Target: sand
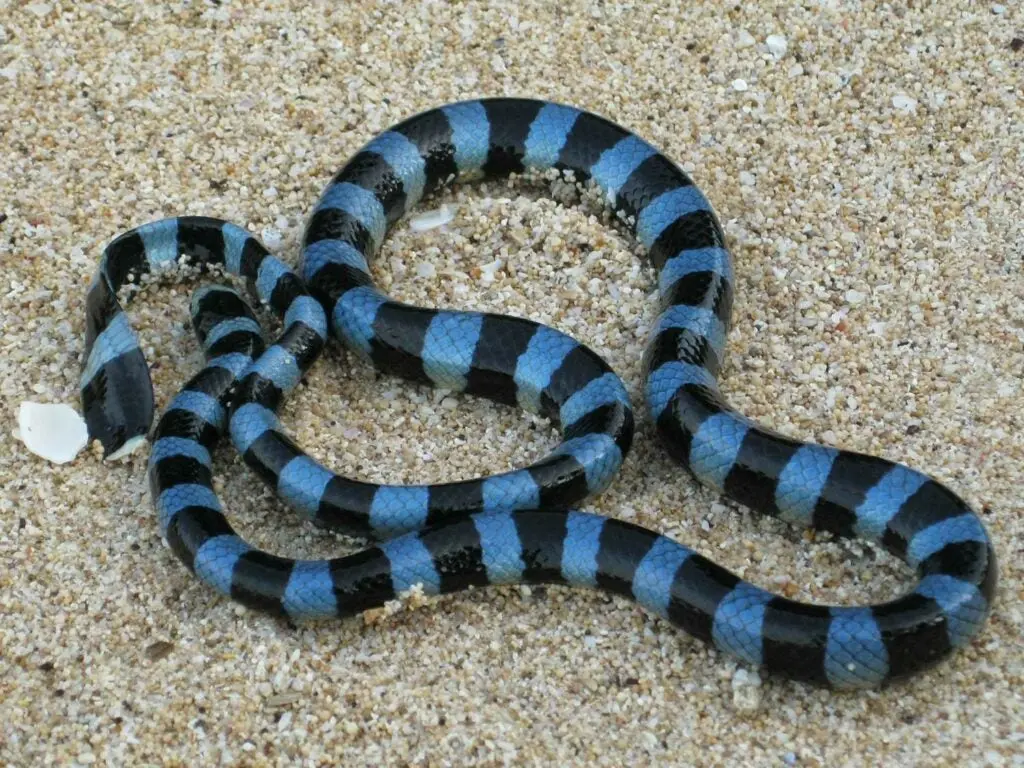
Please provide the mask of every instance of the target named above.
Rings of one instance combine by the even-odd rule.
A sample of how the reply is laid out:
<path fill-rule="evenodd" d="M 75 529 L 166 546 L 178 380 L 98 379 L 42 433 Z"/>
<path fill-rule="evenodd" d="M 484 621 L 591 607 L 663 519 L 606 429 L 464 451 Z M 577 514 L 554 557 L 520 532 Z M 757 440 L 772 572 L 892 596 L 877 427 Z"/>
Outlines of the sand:
<path fill-rule="evenodd" d="M 643 764 L 702 765 L 1024 765 L 1022 515 L 1024 324 L 1024 108 L 1024 16 L 1019 5 L 844 2 L 643 4 L 318 2 L 55 3 L 0 0 L 0 420 L 0 762 L 11 765 Z M 716 207 L 734 250 L 739 285 L 723 388 L 741 410 L 786 433 L 904 461 L 938 476 L 980 510 L 995 540 L 1002 571 L 995 612 L 980 639 L 934 672 L 882 692 L 837 694 L 755 674 L 618 598 L 560 588 L 502 588 L 407 602 L 384 616 L 295 627 L 221 600 L 191 577 L 161 540 L 145 488 L 145 450 L 124 464 L 104 464 L 91 450 L 60 467 L 33 456 L 12 435 L 21 401 L 77 403 L 85 292 L 104 244 L 127 227 L 183 213 L 215 215 L 244 224 L 294 264 L 304 221 L 330 175 L 371 136 L 405 116 L 455 99 L 500 94 L 546 97 L 597 111 L 639 132 L 690 170 Z M 457 205 L 452 222 L 423 232 L 400 224 L 374 268 L 381 284 L 401 300 L 525 315 L 569 332 L 607 356 L 641 406 L 640 356 L 654 314 L 652 274 L 592 199 L 576 204 L 566 190 L 520 181 L 459 187 L 420 206 Z M 355 477 L 402 482 L 466 478 L 528 463 L 556 444 L 551 424 L 490 403 L 375 377 L 367 366 L 337 349 L 324 357 L 283 411 L 283 422 L 314 455 Z M 910 570 L 873 546 L 809 536 L 715 498 L 670 461 L 643 417 L 633 451 L 612 488 L 585 507 L 661 530 L 764 586 L 801 599 L 854 604 L 894 597 L 912 583 Z M 256 543 L 281 554 L 325 557 L 360 546 L 302 525 L 226 447 L 216 458 L 231 519 Z M 131 311 L 152 365 L 160 407 L 201 362 L 186 316 L 190 283 L 169 283 L 139 298 Z"/>

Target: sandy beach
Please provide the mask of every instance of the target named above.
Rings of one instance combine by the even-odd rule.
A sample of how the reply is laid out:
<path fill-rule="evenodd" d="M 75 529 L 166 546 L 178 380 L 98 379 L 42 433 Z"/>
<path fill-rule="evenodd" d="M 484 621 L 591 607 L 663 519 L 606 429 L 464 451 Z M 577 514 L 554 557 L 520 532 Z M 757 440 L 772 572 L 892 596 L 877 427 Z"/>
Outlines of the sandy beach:
<path fill-rule="evenodd" d="M 247 2 L 100 3 L 0 0 L 0 763 L 7 765 L 442 765 L 1024 766 L 1024 522 L 1021 487 L 1024 480 L 1024 10 L 1018 3 L 714 2 L 640 3 Z M 146 449 L 117 464 L 88 449 L 64 466 L 33 456 L 15 436 L 20 402 L 78 403 L 86 291 L 105 243 L 127 229 L 164 216 L 202 213 L 244 225 L 293 265 L 307 216 L 333 173 L 370 138 L 406 116 L 451 101 L 493 94 L 546 98 L 602 113 L 661 148 L 693 176 L 717 210 L 736 260 L 736 298 L 722 388 L 736 408 L 783 433 L 901 461 L 936 476 L 978 509 L 996 544 L 1001 580 L 993 615 L 980 638 L 933 672 L 878 692 L 835 693 L 756 674 L 621 598 L 558 587 L 504 587 L 405 602 L 363 618 L 295 626 L 216 597 L 186 570 L 161 539 L 145 481 Z M 894 597 L 913 585 L 911 569 L 875 546 L 808 533 L 751 513 L 701 487 L 666 455 L 642 404 L 641 355 L 656 312 L 653 272 L 595 198 L 537 178 L 459 185 L 422 202 L 420 210 L 453 206 L 453 221 L 421 232 L 399 222 L 373 268 L 380 287 L 403 302 L 514 314 L 547 323 L 592 346 L 623 376 L 640 416 L 634 447 L 615 483 L 584 508 L 659 530 L 770 590 L 813 603 L 864 604 Z M 302 446 L 338 472 L 373 481 L 428 482 L 463 479 L 526 465 L 559 441 L 551 423 L 504 406 L 386 378 L 335 345 L 281 410 L 283 422 Z M 227 444 L 217 453 L 218 489 L 237 528 L 259 547 L 287 556 L 324 557 L 361 549 L 362 542 L 314 529 L 285 509 Z M 148 356 L 160 409 L 202 362 L 187 316 L 193 282 L 168 280 L 138 296 L 129 309 Z"/>

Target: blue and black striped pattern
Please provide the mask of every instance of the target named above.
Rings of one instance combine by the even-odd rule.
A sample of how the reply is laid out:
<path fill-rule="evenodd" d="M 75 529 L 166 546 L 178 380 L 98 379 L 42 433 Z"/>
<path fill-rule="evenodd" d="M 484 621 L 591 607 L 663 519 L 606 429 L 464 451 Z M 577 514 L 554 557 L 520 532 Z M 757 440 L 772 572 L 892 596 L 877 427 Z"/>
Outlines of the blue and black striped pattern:
<path fill-rule="evenodd" d="M 148 432 L 154 412 L 153 393 L 147 365 L 136 336 L 118 300 L 118 291 L 145 273 L 156 272 L 184 257 L 198 267 L 222 266 L 231 274 L 246 279 L 254 295 L 283 318 L 285 327 L 280 340 L 266 350 L 239 385 L 240 400 L 275 407 L 322 351 L 327 335 L 327 321 L 321 305 L 309 295 L 301 279 L 244 230 L 232 224 L 208 217 L 181 217 L 145 224 L 118 237 L 107 247 L 87 296 L 86 354 L 79 386 L 90 437 L 100 440 L 107 458 Z M 200 332 L 209 355 L 226 360 L 225 371 L 237 362 L 239 341 L 261 332 L 253 313 L 238 311 L 207 333 L 205 328 Z M 217 402 L 223 393 L 209 391 L 200 383 L 183 391 L 193 403 L 203 403 L 204 413 L 226 415 L 224 405 Z"/>
<path fill-rule="evenodd" d="M 284 335 L 266 351 L 253 312 L 227 289 L 203 288 L 193 301 L 193 320 L 209 361 L 172 403 L 156 428 L 148 473 L 162 528 L 175 552 L 204 582 L 248 605 L 298 618 L 346 616 L 381 604 L 417 584 L 432 594 L 479 585 L 521 582 L 558 583 L 604 589 L 633 598 L 645 608 L 744 662 L 799 679 L 839 688 L 871 687 L 927 669 L 980 632 L 996 589 L 996 563 L 988 535 L 976 514 L 949 489 L 915 470 L 877 458 L 792 440 L 760 427 L 728 407 L 717 387 L 731 312 L 733 272 L 722 233 L 709 203 L 686 175 L 648 143 L 600 117 L 567 106 L 522 99 L 489 99 L 445 106 L 411 118 L 372 140 L 334 177 L 312 215 L 305 236 L 301 281 L 239 228 L 210 219 L 185 218 L 146 225 L 111 243 L 89 295 L 89 321 L 82 393 L 91 432 L 110 453 L 148 428 L 153 403 L 144 359 L 115 296 L 126 279 L 184 254 L 248 277 L 255 292 L 284 318 Z M 563 334 L 529 321 L 495 315 L 411 307 L 391 300 L 374 287 L 368 266 L 390 227 L 425 195 L 460 175 L 505 173 L 558 168 L 599 186 L 615 210 L 623 213 L 657 269 L 661 308 L 644 361 L 648 409 L 670 453 L 702 482 L 753 508 L 803 526 L 878 542 L 916 568 L 920 580 L 909 594 L 868 608 L 799 604 L 757 588 L 684 547 L 641 527 L 565 508 L 606 487 L 627 454 L 633 416 L 621 382 L 595 354 Z M 302 453 L 281 431 L 273 412 L 321 350 L 328 331 L 383 371 L 523 407 L 558 419 L 565 438 L 551 456 L 530 468 L 473 481 L 433 486 L 381 486 L 340 478 Z M 225 429 L 248 462 L 289 504 L 320 524 L 391 538 L 370 549 L 330 561 L 296 561 L 256 551 L 231 530 L 213 490 L 210 451 Z"/>

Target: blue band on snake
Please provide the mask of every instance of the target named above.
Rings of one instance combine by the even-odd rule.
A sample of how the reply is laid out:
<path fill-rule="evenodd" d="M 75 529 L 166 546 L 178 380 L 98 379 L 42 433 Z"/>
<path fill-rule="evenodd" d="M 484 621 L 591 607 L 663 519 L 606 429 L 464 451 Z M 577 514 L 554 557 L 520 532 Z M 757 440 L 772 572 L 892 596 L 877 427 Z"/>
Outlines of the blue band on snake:
<path fill-rule="evenodd" d="M 148 477 L 161 528 L 174 551 L 203 582 L 249 606 L 299 619 L 348 616 L 381 605 L 417 584 L 433 595 L 488 584 L 556 583 L 597 588 L 627 596 L 655 614 L 747 664 L 831 688 L 870 688 L 928 669 L 981 632 L 997 585 L 994 551 L 982 522 L 964 501 L 928 475 L 883 459 L 793 440 L 758 425 L 731 409 L 717 389 L 733 301 L 733 266 L 712 206 L 686 174 L 647 142 L 602 117 L 568 106 L 528 99 L 496 98 L 452 104 L 414 116 L 373 139 L 336 174 L 311 215 L 304 237 L 301 279 L 244 230 L 214 218 L 184 217 L 145 224 L 109 244 L 87 298 L 88 321 L 81 394 L 89 430 L 109 457 L 148 433 L 155 406 L 146 361 L 116 296 L 122 285 L 185 254 L 193 263 L 222 265 L 283 319 L 283 334 L 266 349 L 254 313 L 228 288 L 204 287 L 193 296 L 193 321 L 209 362 L 173 400 L 152 435 Z M 920 580 L 910 592 L 892 601 L 862 608 L 807 605 L 770 594 L 668 538 L 629 523 L 569 509 L 609 486 L 631 446 L 634 419 L 625 387 L 600 356 L 564 334 L 528 320 L 491 314 L 420 308 L 393 301 L 375 287 L 368 267 L 390 228 L 425 196 L 456 179 L 548 170 L 570 171 L 576 181 L 596 183 L 657 268 L 661 310 L 643 360 L 648 411 L 669 453 L 701 482 L 754 509 L 798 525 L 875 542 L 913 566 Z M 322 350 L 330 334 L 386 373 L 484 397 L 550 417 L 561 426 L 563 440 L 548 457 L 525 469 L 463 482 L 412 486 L 379 485 L 339 476 L 310 458 L 283 431 L 274 412 Z M 211 450 L 226 430 L 249 466 L 291 506 L 318 524 L 382 540 L 372 548 L 332 560 L 296 560 L 270 555 L 247 544 L 230 526 L 212 486 Z"/>

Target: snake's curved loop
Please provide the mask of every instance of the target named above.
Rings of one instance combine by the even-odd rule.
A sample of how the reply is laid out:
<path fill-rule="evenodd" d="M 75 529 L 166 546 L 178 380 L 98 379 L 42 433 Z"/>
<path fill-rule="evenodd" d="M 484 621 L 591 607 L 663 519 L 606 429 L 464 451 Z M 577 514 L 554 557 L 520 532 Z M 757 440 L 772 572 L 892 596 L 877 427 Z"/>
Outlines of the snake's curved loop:
<path fill-rule="evenodd" d="M 417 115 L 375 138 L 336 175 L 319 202 L 306 231 L 303 256 L 304 283 L 236 226 L 192 216 L 143 226 L 112 242 L 89 296 L 88 355 L 81 388 L 90 431 L 111 451 L 148 429 L 153 404 L 145 362 L 115 297 L 126 276 L 185 253 L 251 279 L 260 298 L 285 317 L 285 334 L 261 355 L 252 315 L 221 291 L 206 290 L 194 303 L 195 321 L 211 361 L 172 403 L 156 430 L 149 475 L 162 527 L 176 552 L 203 581 L 249 605 L 299 618 L 348 615 L 382 603 L 417 583 L 433 594 L 477 584 L 551 582 L 604 588 L 624 595 L 744 662 L 799 679 L 839 688 L 875 686 L 928 668 L 979 633 L 997 584 L 995 557 L 983 524 L 965 502 L 931 477 L 886 460 L 790 439 L 759 426 L 728 407 L 717 387 L 732 303 L 732 264 L 712 207 L 684 172 L 649 144 L 601 117 L 567 106 L 525 99 L 492 99 L 454 104 Z M 879 543 L 917 569 L 919 583 L 902 598 L 871 607 L 829 607 L 796 603 L 753 586 L 683 546 L 637 526 L 563 508 L 607 486 L 629 448 L 633 417 L 621 382 L 595 354 L 556 331 L 517 318 L 411 307 L 392 301 L 373 287 L 368 265 L 390 226 L 424 195 L 455 177 L 559 168 L 596 183 L 625 218 L 658 270 L 662 309 L 644 360 L 648 408 L 669 451 L 702 482 L 753 508 L 798 524 Z M 332 333 L 384 371 L 538 410 L 560 420 L 566 441 L 536 467 L 485 479 L 435 486 L 374 486 L 338 477 L 306 456 L 282 432 L 273 412 L 325 343 L 327 324 L 319 305 L 327 309 Z M 209 450 L 228 424 L 235 446 L 284 500 L 322 524 L 380 535 L 411 531 L 371 549 L 335 560 L 295 561 L 254 550 L 233 532 L 212 489 Z"/>

